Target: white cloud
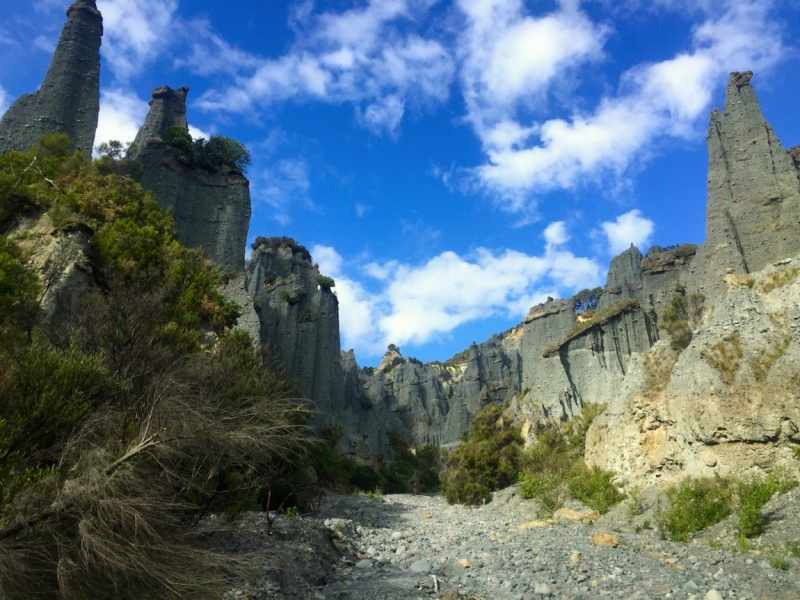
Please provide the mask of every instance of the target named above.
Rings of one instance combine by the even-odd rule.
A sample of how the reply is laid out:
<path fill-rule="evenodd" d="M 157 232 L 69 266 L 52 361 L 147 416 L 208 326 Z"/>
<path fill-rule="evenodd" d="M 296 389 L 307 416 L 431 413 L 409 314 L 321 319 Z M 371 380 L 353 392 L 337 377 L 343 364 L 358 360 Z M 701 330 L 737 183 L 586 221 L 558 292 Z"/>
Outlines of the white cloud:
<path fill-rule="evenodd" d="M 143 123 L 149 109 L 148 103 L 140 99 L 133 93 L 118 89 L 102 90 L 98 126 L 95 138 L 95 146 L 111 140 L 116 140 L 124 143 L 133 141 Z"/>
<path fill-rule="evenodd" d="M 358 201 L 355 205 L 355 210 L 359 218 L 363 218 L 367 212 L 371 209 L 371 206 L 364 204 Z"/>
<path fill-rule="evenodd" d="M 644 217 L 640 210 L 633 210 L 620 216 L 613 222 L 602 222 L 601 227 L 607 239 L 609 253 L 615 255 L 629 248 L 632 243 L 641 250 L 648 244 L 655 227 L 654 222 Z"/>
<path fill-rule="evenodd" d="M 104 27 L 104 34 L 101 52 L 110 65 L 117 79 L 125 81 L 138 74 L 165 49 L 176 36 L 177 25 L 175 15 L 178 5 L 178 0 L 97 0 L 97 7 L 103 13 Z"/>
<path fill-rule="evenodd" d="M 409 265 L 396 261 L 363 265 L 361 271 L 379 284 L 380 290 L 374 293 L 344 271 L 342 257 L 332 248 L 318 245 L 311 250 L 323 273 L 334 276 L 340 304 L 340 322 L 344 347 L 357 348 L 361 354 L 375 355 L 381 353 L 388 343 L 402 344 L 406 343 L 421 344 L 451 331 L 460 325 L 496 315 L 521 317 L 535 304 L 560 290 L 568 291 L 600 284 L 601 270 L 594 260 L 577 257 L 565 247 L 569 238 L 564 222 L 550 224 L 545 233 L 545 250 L 541 256 L 531 256 L 515 251 L 493 252 L 483 248 L 463 257 L 453 252 L 444 252 L 421 265 Z"/>
<path fill-rule="evenodd" d="M 365 6 L 338 13 L 311 14 L 310 8 L 295 11 L 297 40 L 288 53 L 273 59 L 266 59 L 234 48 L 212 32 L 207 24 L 196 23 L 192 55 L 179 63 L 201 74 L 219 73 L 233 76 L 235 82 L 227 88 L 210 90 L 201 97 L 198 105 L 207 109 L 242 112 L 288 100 L 315 100 L 333 103 L 353 103 L 357 119 L 366 127 L 378 132 L 396 133 L 407 108 L 446 100 L 455 70 L 455 63 L 442 43 L 403 31 L 402 24 L 412 23 L 428 9 L 427 3 L 411 0 L 370 0 Z"/>
<path fill-rule="evenodd" d="M 633 163 L 649 158 L 654 141 L 664 136 L 685 137 L 694 134 L 701 118 L 706 116 L 714 89 L 733 70 L 752 69 L 762 72 L 777 64 L 786 54 L 780 27 L 770 16 L 771 2 L 767 0 L 729 0 L 722 13 L 708 18 L 693 30 L 692 49 L 665 61 L 638 65 L 621 76 L 619 94 L 602 98 L 593 112 L 575 112 L 569 119 L 527 120 L 508 110 L 508 100 L 502 96 L 496 102 L 493 95 L 478 96 L 489 100 L 469 106 L 470 116 L 489 161 L 474 171 L 481 186 L 503 198 L 504 205 L 511 210 L 523 210 L 532 203 L 535 194 L 558 188 L 569 188 L 607 176 L 620 177 Z M 579 44 L 555 33 L 552 38 L 559 47 L 544 53 L 545 63 L 560 52 L 573 62 L 592 58 L 597 49 L 588 40 L 602 41 L 603 29 L 589 28 L 570 3 L 564 2 L 554 17 L 559 23 L 555 27 L 595 36 Z M 532 95 L 540 91 L 535 82 L 544 81 L 551 72 L 561 73 L 565 67 L 557 66 L 554 71 L 537 69 L 520 87 Z M 467 80 L 465 93 L 474 96 L 472 80 Z M 569 20 L 561 22 L 561 13 L 569 15 Z M 496 117 L 494 122 L 489 121 L 487 115 Z M 507 0 L 501 4 L 516 4 Z"/>
<path fill-rule="evenodd" d="M 57 45 L 57 38 L 53 37 L 49 37 L 44 35 L 40 35 L 35 38 L 33 42 L 33 46 L 38 49 L 48 54 L 53 54 Z"/>

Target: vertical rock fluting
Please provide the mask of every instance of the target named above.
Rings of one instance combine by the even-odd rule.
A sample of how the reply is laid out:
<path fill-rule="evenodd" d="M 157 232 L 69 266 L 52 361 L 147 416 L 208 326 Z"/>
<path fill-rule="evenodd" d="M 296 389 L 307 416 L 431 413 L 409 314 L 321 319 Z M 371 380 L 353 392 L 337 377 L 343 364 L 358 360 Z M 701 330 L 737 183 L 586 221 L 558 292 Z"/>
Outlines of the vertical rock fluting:
<path fill-rule="evenodd" d="M 36 144 L 43 135 L 57 133 L 68 134 L 73 142 L 73 148 L 89 156 L 92 152 L 99 113 L 99 102 L 100 48 L 103 31 L 103 20 L 94 0 L 78 0 L 67 11 L 68 21 L 63 30 L 54 55 L 42 85 L 37 92 L 19 97 L 5 113 L 0 121 L 0 153 L 8 151 L 24 151 Z"/>
<path fill-rule="evenodd" d="M 732 73 L 726 91 L 726 102 L 723 112 L 712 111 L 708 136 L 709 167 L 705 259 L 709 277 L 719 280 L 730 270 L 738 275 L 760 270 L 775 259 L 791 256 L 800 251 L 800 181 L 792 157 L 782 146 L 771 127 L 764 118 L 751 83 L 752 72 Z"/>
<path fill-rule="evenodd" d="M 137 134 L 132 150 L 132 157 L 142 163 L 143 167 L 140 183 L 144 188 L 152 191 L 161 207 L 172 210 L 181 243 L 189 247 L 199 247 L 226 272 L 241 272 L 244 267 L 244 253 L 251 214 L 249 182 L 242 174 L 234 171 L 218 172 L 183 163 L 160 137 L 167 128 L 174 126 L 186 127 L 186 97 L 189 89 L 185 87 L 176 90 L 164 86 L 154 90 L 149 112 L 144 125 Z"/>

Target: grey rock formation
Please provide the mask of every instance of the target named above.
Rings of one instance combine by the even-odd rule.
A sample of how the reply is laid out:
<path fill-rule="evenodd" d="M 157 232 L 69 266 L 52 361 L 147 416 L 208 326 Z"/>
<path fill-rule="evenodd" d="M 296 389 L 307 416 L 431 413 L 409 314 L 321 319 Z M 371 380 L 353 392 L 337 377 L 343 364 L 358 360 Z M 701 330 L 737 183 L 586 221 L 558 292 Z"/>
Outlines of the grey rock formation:
<path fill-rule="evenodd" d="M 189 247 L 199 247 L 226 272 L 238 272 L 244 269 L 244 254 L 251 213 L 249 182 L 242 174 L 235 172 L 215 172 L 182 163 L 172 150 L 160 137 L 164 130 L 172 126 L 186 126 L 186 87 L 175 90 L 165 86 L 154 90 L 149 113 L 137 136 L 131 155 L 143 165 L 140 183 L 144 188 L 152 191 L 161 208 L 172 209 L 180 242 Z"/>
<path fill-rule="evenodd" d="M 751 81 L 752 71 L 742 73 L 732 73 L 726 91 L 726 103 L 723 111 L 712 111 L 708 139 L 709 164 L 708 185 L 708 207 L 705 251 L 709 277 L 719 280 L 730 270 L 738 275 L 760 270 L 772 261 L 794 255 L 800 250 L 800 182 L 793 158 L 781 145 L 772 128 L 763 117 Z"/>
<path fill-rule="evenodd" d="M 42 86 L 37 92 L 19 97 L 5 113 L 0 121 L 0 153 L 13 150 L 26 151 L 44 135 L 56 133 L 68 133 L 73 143 L 73 150 L 78 150 L 89 156 L 92 152 L 99 112 L 100 45 L 103 32 L 102 18 L 94 0 L 77 0 L 67 11 L 68 21 L 63 30 Z"/>

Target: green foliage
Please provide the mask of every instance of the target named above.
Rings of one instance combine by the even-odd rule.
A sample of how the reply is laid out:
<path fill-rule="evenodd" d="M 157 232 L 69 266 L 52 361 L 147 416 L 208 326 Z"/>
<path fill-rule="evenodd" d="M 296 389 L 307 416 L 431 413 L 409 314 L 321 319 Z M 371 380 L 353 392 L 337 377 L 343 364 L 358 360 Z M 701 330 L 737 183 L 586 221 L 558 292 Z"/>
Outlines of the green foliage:
<path fill-rule="evenodd" d="M 116 140 L 103 143 L 96 147 L 96 150 L 100 156 L 94 163 L 98 171 L 103 175 L 109 175 L 113 174 L 138 179 L 141 174 L 143 168 L 142 164 L 127 157 L 131 144 L 123 144 Z"/>
<path fill-rule="evenodd" d="M 738 520 L 737 527 L 740 534 L 747 538 L 757 536 L 764 532 L 765 525 L 761 515 L 761 509 L 772 497 L 777 492 L 785 493 L 796 487 L 798 483 L 785 468 L 774 467 L 766 477 L 761 478 L 755 477 L 738 482 L 736 489 L 738 500 L 738 508 L 737 512 Z"/>
<path fill-rule="evenodd" d="M 26 267 L 22 251 L 17 244 L 6 237 L 0 235 L 0 344 L 4 345 L 13 344 L 13 338 L 23 334 L 29 336 L 35 320 L 38 304 L 37 300 L 41 287 L 37 276 Z"/>
<path fill-rule="evenodd" d="M 663 533 L 674 541 L 688 542 L 691 534 L 718 523 L 730 515 L 732 511 L 733 490 L 730 481 L 719 477 L 715 479 L 685 479 L 677 486 L 667 491 L 671 507 L 659 517 L 659 525 Z"/>
<path fill-rule="evenodd" d="M 439 450 L 433 446 L 425 445 L 414 452 L 408 442 L 394 430 L 389 430 L 388 438 L 395 457 L 390 469 L 387 473 L 385 482 L 381 487 L 384 493 L 429 493 L 439 491 L 440 485 L 437 466 L 439 455 Z"/>
<path fill-rule="evenodd" d="M 506 487 L 518 480 L 519 464 L 519 457 L 522 446 L 519 427 L 512 424 L 512 420 L 504 415 L 507 406 L 490 404 L 475 416 L 471 429 L 462 435 L 462 443 L 448 455 L 446 462 L 447 468 L 444 474 L 443 485 L 448 503 L 476 504 L 485 500 L 491 491 Z"/>
<path fill-rule="evenodd" d="M 521 454 L 521 497 L 537 500 L 541 516 L 548 516 L 561 506 L 567 495 L 580 500 L 590 507 L 603 513 L 624 499 L 624 495 L 620 493 L 613 481 L 614 473 L 596 468 L 587 468 L 583 459 L 586 433 L 594 419 L 605 410 L 605 405 L 585 405 L 583 414 L 568 421 L 562 426 L 545 428 L 538 432 L 536 444 Z"/>
<path fill-rule="evenodd" d="M 316 276 L 316 282 L 319 287 L 323 289 L 330 290 L 330 288 L 335 287 L 335 282 L 333 278 L 321 275 Z"/>
<path fill-rule="evenodd" d="M 251 163 L 251 154 L 243 144 L 233 139 L 222 136 L 213 136 L 208 140 L 201 138 L 193 140 L 187 128 L 173 126 L 165 130 L 161 135 L 162 140 L 172 148 L 179 160 L 185 164 L 199 167 L 209 171 L 234 172 L 242 173 Z"/>
<path fill-rule="evenodd" d="M 373 403 L 371 399 L 367 396 L 366 395 L 362 395 L 359 400 L 362 407 L 366 409 L 370 409 L 373 407 Z"/>
<path fill-rule="evenodd" d="M 675 292 L 670 300 L 670 304 L 663 312 L 661 316 L 661 327 L 669 334 L 672 348 L 679 352 L 686 348 L 691 343 L 693 332 L 699 325 L 702 319 L 705 300 L 705 295 L 698 292 L 690 294 L 688 297 L 681 293 Z"/>
<path fill-rule="evenodd" d="M 385 368 L 384 372 L 387 374 L 391 372 L 394 368 L 407 362 L 403 357 L 398 357 L 394 358 L 390 364 Z"/>
<path fill-rule="evenodd" d="M 701 356 L 714 368 L 719 372 L 723 381 L 729 385 L 733 383 L 740 366 L 740 362 L 743 356 L 743 349 L 741 343 L 741 337 L 738 331 L 733 331 L 732 333 L 726 334 L 720 342 L 702 351 Z"/>

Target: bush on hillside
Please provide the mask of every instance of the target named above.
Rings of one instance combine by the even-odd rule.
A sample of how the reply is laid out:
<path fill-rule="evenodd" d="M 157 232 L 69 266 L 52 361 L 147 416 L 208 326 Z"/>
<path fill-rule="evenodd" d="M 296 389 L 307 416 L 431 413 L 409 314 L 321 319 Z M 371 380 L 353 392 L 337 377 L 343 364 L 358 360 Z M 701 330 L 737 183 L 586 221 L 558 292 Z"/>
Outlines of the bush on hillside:
<path fill-rule="evenodd" d="M 537 500 L 541 516 L 548 516 L 561 507 L 567 496 L 578 499 L 588 506 L 603 513 L 624 499 L 624 495 L 619 491 L 613 481 L 614 473 L 597 468 L 589 468 L 584 464 L 585 436 L 592 422 L 605 409 L 605 405 L 585 405 L 582 414 L 568 421 L 560 427 L 547 427 L 538 432 L 536 444 L 523 452 L 521 456 L 520 492 L 523 497 Z"/>
<path fill-rule="evenodd" d="M 227 331 L 237 310 L 218 294 L 219 271 L 198 252 L 178 245 L 172 220 L 132 179 L 107 174 L 82 155 L 69 155 L 69 138 L 51 135 L 29 152 L 0 155 L 0 209 L 9 220 L 24 212 L 49 212 L 56 225 L 87 224 L 93 235 L 92 271 L 98 285 L 74 302 L 56 306 L 56 318 L 39 320 L 37 298 L 42 285 L 19 246 L 0 237 L 0 561 L 0 598 L 116 598 L 171 597 L 216 594 L 247 565 L 240 555 L 235 558 L 195 535 L 195 524 L 204 513 L 239 505 L 260 490 L 277 490 L 310 444 L 305 429 L 306 410 L 291 400 L 291 387 L 281 373 L 265 369 L 266 354 L 255 352 L 249 335 Z M 199 345 L 200 329 L 214 326 L 222 337 L 212 350 Z M 30 319 L 17 319 L 17 310 L 30 311 Z"/>
<path fill-rule="evenodd" d="M 508 406 L 490 404 L 476 415 L 470 429 L 462 434 L 462 444 L 449 453 L 446 460 L 446 470 L 443 474 L 443 485 L 447 501 L 452 504 L 477 504 L 486 500 L 491 492 L 508 486 L 517 480 L 519 468 L 519 457 L 522 446 L 519 426 L 513 425 L 512 419 L 503 415 Z"/>
<path fill-rule="evenodd" d="M 438 465 L 440 453 L 439 449 L 433 446 L 426 445 L 414 451 L 406 440 L 394 430 L 389 430 L 388 437 L 394 456 L 394 460 L 386 475 L 386 480 L 381 487 L 385 493 L 428 493 L 439 492 L 440 486 Z"/>

